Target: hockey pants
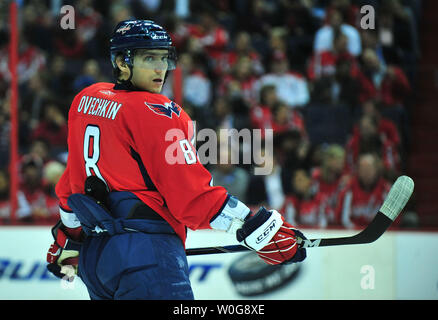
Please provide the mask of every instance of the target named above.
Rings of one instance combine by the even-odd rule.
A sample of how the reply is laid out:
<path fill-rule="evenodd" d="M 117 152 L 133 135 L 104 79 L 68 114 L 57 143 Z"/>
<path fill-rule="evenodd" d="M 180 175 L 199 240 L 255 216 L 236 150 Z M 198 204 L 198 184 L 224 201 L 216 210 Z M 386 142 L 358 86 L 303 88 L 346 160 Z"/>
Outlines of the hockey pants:
<path fill-rule="evenodd" d="M 194 299 L 188 274 L 188 264 L 181 241 L 176 235 L 160 234 L 148 234 L 137 232 L 139 233 L 127 233 L 110 236 L 88 237 L 82 247 L 80 252 L 79 275 L 87 287 L 91 299 L 154 299 L 179 300 Z"/>

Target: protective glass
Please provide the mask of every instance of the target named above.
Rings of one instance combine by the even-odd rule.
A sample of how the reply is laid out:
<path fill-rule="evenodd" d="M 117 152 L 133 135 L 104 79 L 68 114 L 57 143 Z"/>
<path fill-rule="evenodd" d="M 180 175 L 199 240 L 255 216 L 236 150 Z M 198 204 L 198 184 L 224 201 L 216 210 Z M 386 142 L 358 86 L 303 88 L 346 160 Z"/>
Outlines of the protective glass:
<path fill-rule="evenodd" d="M 172 49 L 167 52 L 163 50 L 138 50 L 135 54 L 135 67 L 140 68 L 152 70 L 174 70 L 176 66 L 176 57 Z"/>

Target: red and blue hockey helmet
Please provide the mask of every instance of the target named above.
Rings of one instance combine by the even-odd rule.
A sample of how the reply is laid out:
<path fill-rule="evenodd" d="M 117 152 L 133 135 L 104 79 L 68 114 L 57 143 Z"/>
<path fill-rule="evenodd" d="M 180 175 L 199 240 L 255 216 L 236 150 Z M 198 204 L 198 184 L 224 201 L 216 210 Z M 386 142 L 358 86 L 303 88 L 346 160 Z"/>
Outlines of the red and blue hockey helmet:
<path fill-rule="evenodd" d="M 124 20 L 126 21 L 119 22 L 115 28 L 112 36 L 110 40 L 110 46 L 111 60 L 113 68 L 117 68 L 116 63 L 116 56 L 122 53 L 125 61 L 131 69 L 132 68 L 134 52 L 137 49 L 164 49 L 168 50 L 167 64 L 167 70 L 173 70 L 176 66 L 176 60 L 177 58 L 175 48 L 169 35 L 163 27 L 150 20 Z"/>

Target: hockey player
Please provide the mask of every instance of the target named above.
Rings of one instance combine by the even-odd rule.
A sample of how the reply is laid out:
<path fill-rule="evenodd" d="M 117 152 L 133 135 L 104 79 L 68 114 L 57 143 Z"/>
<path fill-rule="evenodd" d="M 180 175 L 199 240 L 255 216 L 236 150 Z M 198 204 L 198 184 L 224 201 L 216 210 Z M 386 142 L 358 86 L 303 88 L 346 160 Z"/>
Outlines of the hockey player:
<path fill-rule="evenodd" d="M 96 83 L 84 89 L 74 98 L 69 112 L 68 157 L 67 167 L 55 190 L 60 200 L 60 221 L 52 230 L 55 240 L 47 253 L 48 269 L 59 277 L 72 276 L 72 271 L 76 271 L 87 287 L 91 299 L 194 299 L 189 279 L 185 250 L 186 229 L 216 229 L 235 234 L 239 242 L 256 251 L 261 258 L 270 264 L 301 262 L 306 256 L 305 249 L 298 249 L 297 237 L 306 238 L 284 220 L 278 212 L 262 208 L 255 214 L 243 203 L 228 193 L 223 187 L 212 186 L 210 174 L 199 161 L 193 144 L 195 133 L 189 117 L 181 107 L 160 93 L 168 71 L 176 67 L 176 54 L 169 35 L 162 27 L 150 20 L 127 20 L 117 25 L 111 39 L 110 48 L 116 83 Z"/>

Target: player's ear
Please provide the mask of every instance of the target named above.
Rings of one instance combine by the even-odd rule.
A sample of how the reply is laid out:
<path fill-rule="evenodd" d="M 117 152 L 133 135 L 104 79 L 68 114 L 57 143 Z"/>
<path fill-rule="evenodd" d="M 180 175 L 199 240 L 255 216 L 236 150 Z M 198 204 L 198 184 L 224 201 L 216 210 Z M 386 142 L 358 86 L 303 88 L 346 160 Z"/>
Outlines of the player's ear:
<path fill-rule="evenodd" d="M 128 64 L 126 62 L 123 57 L 123 55 L 118 55 L 116 58 L 116 63 L 120 70 L 124 71 L 129 70 Z"/>
<path fill-rule="evenodd" d="M 129 78 L 130 72 L 131 72 L 129 67 L 124 58 L 123 55 L 118 55 L 115 60 L 116 64 L 120 71 L 120 78 L 125 79 Z"/>

